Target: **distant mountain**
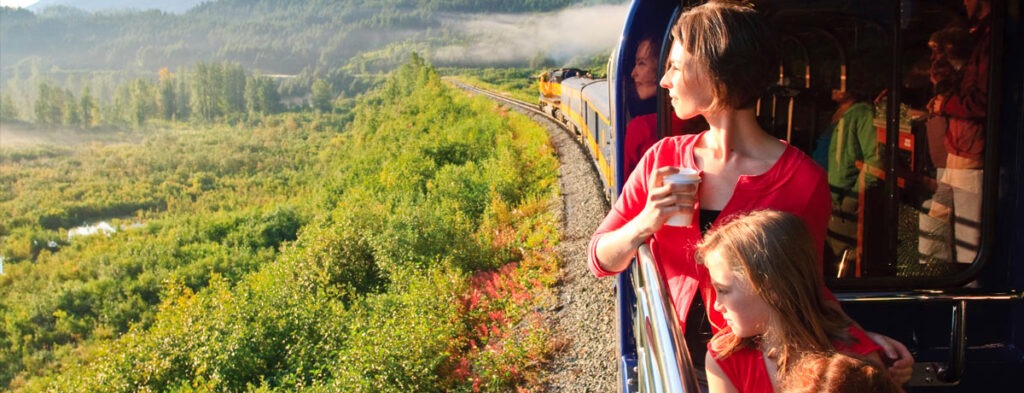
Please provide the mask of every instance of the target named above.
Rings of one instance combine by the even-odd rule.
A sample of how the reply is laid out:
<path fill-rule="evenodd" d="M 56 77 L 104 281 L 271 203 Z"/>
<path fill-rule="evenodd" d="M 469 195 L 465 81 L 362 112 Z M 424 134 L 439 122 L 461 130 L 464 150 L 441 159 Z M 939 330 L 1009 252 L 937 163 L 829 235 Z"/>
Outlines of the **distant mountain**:
<path fill-rule="evenodd" d="M 158 5 L 162 0 L 75 0 L 74 6 L 52 5 L 73 0 L 43 0 L 32 7 L 51 6 L 41 11 L 0 7 L 0 88 L 4 94 L 22 88 L 22 97 L 32 97 L 38 81 L 49 81 L 75 92 L 90 84 L 98 97 L 114 97 L 116 84 L 126 79 L 144 77 L 153 80 L 164 69 L 172 73 L 187 72 L 203 63 L 228 63 L 240 66 L 247 72 L 288 77 L 282 82 L 281 93 L 289 97 L 307 93 L 315 79 L 327 79 L 335 90 L 358 91 L 361 79 L 388 72 L 406 61 L 415 52 L 439 67 L 506 67 L 545 63 L 568 64 L 578 58 L 586 60 L 613 47 L 629 5 L 623 0 L 173 0 L 165 0 L 166 8 Z M 90 9 L 116 10 L 108 7 L 133 7 L 132 12 L 95 12 Z M 179 1 L 177 10 L 192 7 L 183 13 L 172 12 L 171 1 Z M 161 8 L 144 10 L 147 5 Z"/>
<path fill-rule="evenodd" d="M 41 0 L 27 8 L 32 11 L 38 13 L 51 6 L 66 6 L 80 9 L 88 12 L 126 10 L 150 10 L 154 9 L 170 13 L 182 14 L 197 5 L 212 0 Z"/>

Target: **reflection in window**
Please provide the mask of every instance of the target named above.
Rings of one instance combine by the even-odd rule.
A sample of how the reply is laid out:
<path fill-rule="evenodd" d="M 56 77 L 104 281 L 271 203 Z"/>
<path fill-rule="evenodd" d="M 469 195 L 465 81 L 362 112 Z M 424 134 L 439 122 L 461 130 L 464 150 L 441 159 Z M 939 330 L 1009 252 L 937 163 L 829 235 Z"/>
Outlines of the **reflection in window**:
<path fill-rule="evenodd" d="M 928 42 L 929 50 L 929 73 L 933 94 L 925 108 L 929 116 L 924 126 L 930 147 L 934 150 L 935 190 L 924 206 L 927 210 L 920 218 L 921 238 L 919 248 L 922 264 L 972 263 L 977 255 L 980 242 L 981 200 L 986 113 L 988 108 L 988 70 L 991 27 L 986 1 L 966 2 L 967 25 L 954 22 L 930 35 Z"/>
<path fill-rule="evenodd" d="M 987 1 L 931 0 L 867 2 L 852 8 L 844 1 L 804 10 L 797 4 L 775 7 L 770 15 L 781 34 L 783 57 L 777 86 L 758 103 L 758 115 L 765 129 L 808 153 L 826 169 L 833 200 L 833 209 L 825 252 L 825 275 L 846 280 L 873 277 L 942 277 L 961 271 L 976 259 L 981 242 L 981 201 L 985 129 L 988 104 L 989 23 Z"/>

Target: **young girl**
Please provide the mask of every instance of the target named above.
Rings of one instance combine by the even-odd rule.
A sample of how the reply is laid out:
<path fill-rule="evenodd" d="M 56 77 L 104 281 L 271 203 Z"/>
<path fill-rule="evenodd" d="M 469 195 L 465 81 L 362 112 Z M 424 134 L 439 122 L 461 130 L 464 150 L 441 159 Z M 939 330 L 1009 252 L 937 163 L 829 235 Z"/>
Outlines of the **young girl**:
<path fill-rule="evenodd" d="M 730 222 L 710 231 L 696 252 L 697 262 L 707 267 L 711 283 L 717 295 L 713 308 L 723 316 L 727 326 L 716 333 L 710 344 L 705 361 L 709 389 L 713 392 L 772 392 L 804 354 L 839 351 L 858 354 L 879 368 L 884 368 L 880 355 L 870 348 L 875 345 L 869 341 L 855 339 L 856 330 L 851 330 L 852 322 L 838 310 L 826 304 L 822 296 L 823 280 L 819 271 L 814 244 L 802 220 L 793 214 L 770 210 L 759 210 L 733 218 Z"/>

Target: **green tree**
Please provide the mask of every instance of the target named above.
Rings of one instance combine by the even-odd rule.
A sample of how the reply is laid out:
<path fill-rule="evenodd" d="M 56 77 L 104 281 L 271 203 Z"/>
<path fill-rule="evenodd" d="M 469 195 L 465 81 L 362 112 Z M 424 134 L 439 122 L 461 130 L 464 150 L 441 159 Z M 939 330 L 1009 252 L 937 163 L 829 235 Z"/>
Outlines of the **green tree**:
<path fill-rule="evenodd" d="M 9 94 L 4 93 L 0 102 L 0 120 L 13 120 L 18 118 L 18 110 Z"/>
<path fill-rule="evenodd" d="M 38 86 L 38 92 L 34 107 L 36 122 L 40 124 L 59 124 L 61 119 L 61 114 L 62 104 L 60 101 L 60 91 L 46 82 L 40 82 Z"/>
<path fill-rule="evenodd" d="M 246 89 L 246 77 L 244 71 L 240 65 L 236 64 L 222 64 L 223 74 L 222 92 L 223 98 L 222 103 L 226 106 L 222 109 L 224 113 L 241 113 L 245 111 L 246 105 L 244 94 Z"/>
<path fill-rule="evenodd" d="M 313 84 L 311 90 L 311 104 L 314 109 L 318 111 L 327 112 L 331 110 L 331 105 L 333 98 L 332 88 L 330 84 L 322 79 L 318 79 Z"/>
<path fill-rule="evenodd" d="M 190 111 L 204 120 L 210 121 L 230 113 L 243 113 L 247 108 L 245 95 L 246 87 L 246 78 L 244 70 L 239 65 L 226 63 L 216 64 L 207 64 L 200 62 L 193 67 L 190 84 Z"/>
<path fill-rule="evenodd" d="M 153 92 L 154 89 L 151 83 L 141 79 L 136 79 L 131 81 L 129 86 L 130 95 L 129 120 L 136 126 L 140 126 L 148 119 L 155 116 L 157 109 L 156 96 Z"/>
<path fill-rule="evenodd" d="M 81 119 L 80 108 L 73 95 L 70 91 L 64 90 L 61 94 L 63 103 L 62 118 L 62 124 L 68 126 L 76 127 L 81 126 Z"/>
<path fill-rule="evenodd" d="M 159 71 L 158 87 L 159 91 L 157 99 L 157 103 L 158 111 L 164 120 L 173 120 L 177 112 L 176 106 L 177 102 L 175 90 L 175 83 L 173 76 L 166 67 Z"/>
<path fill-rule="evenodd" d="M 190 111 L 201 119 L 209 122 L 221 114 L 218 105 L 219 97 L 217 93 L 217 89 L 220 84 L 218 67 L 212 65 L 208 65 L 202 62 L 197 62 L 192 70 L 192 76 L 190 90 Z"/>
<path fill-rule="evenodd" d="M 131 96 L 130 87 L 127 82 L 117 85 L 114 95 L 112 104 L 105 108 L 104 118 L 113 123 L 123 124 L 132 122 L 130 114 Z"/>
<path fill-rule="evenodd" d="M 254 76 L 246 82 L 245 89 L 246 109 L 249 114 L 265 114 L 274 113 L 280 110 L 280 97 L 277 90 L 277 86 L 271 78 L 263 76 Z"/>
<path fill-rule="evenodd" d="M 81 114 L 81 125 L 86 128 L 89 128 L 95 126 L 99 116 L 98 105 L 97 105 L 94 97 L 92 96 L 90 88 L 87 85 L 82 92 L 79 101 L 79 107 Z"/>
<path fill-rule="evenodd" d="M 175 104 L 175 119 L 184 120 L 190 118 L 190 101 L 191 97 L 189 89 L 189 82 L 183 78 L 174 78 L 178 79 L 175 90 L 176 91 Z"/>

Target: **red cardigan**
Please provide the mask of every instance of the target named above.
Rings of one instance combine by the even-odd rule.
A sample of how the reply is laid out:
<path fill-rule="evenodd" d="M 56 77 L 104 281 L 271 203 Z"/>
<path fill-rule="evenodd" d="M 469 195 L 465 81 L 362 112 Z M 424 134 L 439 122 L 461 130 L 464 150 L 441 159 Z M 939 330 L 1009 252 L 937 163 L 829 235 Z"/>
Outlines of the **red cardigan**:
<path fill-rule="evenodd" d="M 717 226 L 729 221 L 735 214 L 761 209 L 773 209 L 793 213 L 802 218 L 807 225 L 814 242 L 823 245 L 832 206 L 825 173 L 814 161 L 794 147 L 788 145 L 785 151 L 771 169 L 760 175 L 744 175 L 739 178 L 733 195 L 712 225 Z M 713 309 L 715 294 L 705 267 L 696 265 L 694 255 L 695 247 L 703 237 L 696 224 L 688 227 L 664 226 L 647 241 L 659 265 L 659 271 L 669 292 L 681 326 L 684 332 L 686 316 L 695 293 L 700 289 L 714 333 L 726 325 L 721 314 Z M 638 164 L 638 169 L 629 176 L 618 199 L 593 236 L 588 247 L 588 265 L 592 272 L 599 277 L 617 274 L 600 268 L 596 254 L 596 242 L 606 233 L 620 228 L 640 213 L 646 204 L 648 179 L 653 169 L 664 166 L 682 166 L 696 169 L 692 148 L 702 134 L 665 137 L 649 149 Z M 824 297 L 835 299 L 826 289 Z M 819 248 L 819 262 L 823 248 Z"/>

